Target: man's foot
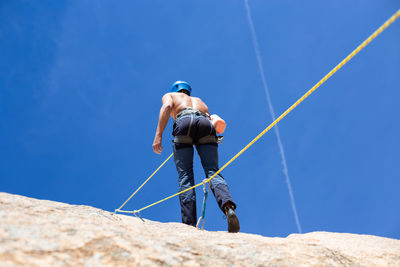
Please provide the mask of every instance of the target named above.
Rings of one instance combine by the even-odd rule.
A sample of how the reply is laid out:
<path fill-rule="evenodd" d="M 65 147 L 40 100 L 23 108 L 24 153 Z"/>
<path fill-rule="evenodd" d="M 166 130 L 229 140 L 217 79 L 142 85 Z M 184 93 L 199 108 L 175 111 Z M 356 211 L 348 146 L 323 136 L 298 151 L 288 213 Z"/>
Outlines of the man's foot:
<path fill-rule="evenodd" d="M 227 217 L 228 225 L 228 232 L 233 233 L 235 233 L 239 232 L 240 228 L 240 226 L 238 218 L 235 211 L 234 207 L 231 203 L 227 203 L 225 206 L 225 213 Z"/>

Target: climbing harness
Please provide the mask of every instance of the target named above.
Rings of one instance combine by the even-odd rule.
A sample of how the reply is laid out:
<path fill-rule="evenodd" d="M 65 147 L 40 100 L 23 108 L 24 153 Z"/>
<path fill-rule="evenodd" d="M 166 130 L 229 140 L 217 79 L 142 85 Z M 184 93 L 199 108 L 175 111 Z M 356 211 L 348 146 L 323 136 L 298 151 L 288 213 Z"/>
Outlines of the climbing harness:
<path fill-rule="evenodd" d="M 204 230 L 205 221 L 205 217 L 206 205 L 207 199 L 209 192 L 210 187 L 210 183 L 208 183 L 207 190 L 206 189 L 206 184 L 203 184 L 203 192 L 204 192 L 202 208 L 201 215 L 198 220 L 196 226 L 199 230 L 200 228 L 199 226 L 202 219 L 203 221 L 201 229 Z M 204 179 L 203 182 L 205 181 Z"/>
<path fill-rule="evenodd" d="M 216 136 L 212 135 L 209 135 L 198 139 L 198 141 L 194 144 L 197 145 L 214 143 L 218 143 L 218 139 Z M 176 136 L 175 136 L 173 141 L 174 143 L 189 144 L 193 144 L 193 138 L 189 136 L 182 135 L 178 135 Z"/>
<path fill-rule="evenodd" d="M 185 108 L 176 115 L 176 120 L 185 115 L 194 115 L 208 117 L 201 112 L 195 109 L 190 107 L 187 107 Z"/>
<path fill-rule="evenodd" d="M 213 124 L 209 116 L 206 115 L 201 112 L 200 111 L 190 107 L 186 107 L 188 108 L 185 108 L 176 115 L 176 119 L 175 122 L 179 119 L 184 116 L 191 116 L 190 118 L 190 122 L 187 134 L 185 135 L 178 135 L 174 136 L 173 142 L 176 143 L 194 145 L 192 144 L 197 145 L 214 143 L 214 144 L 218 142 L 217 136 L 213 135 L 212 136 L 212 131 L 214 128 Z M 193 138 L 190 135 L 192 129 L 192 125 L 194 118 L 194 116 L 201 116 L 208 119 L 208 120 L 210 124 L 210 129 L 211 129 L 209 134 L 200 138 L 195 142 L 193 142 Z"/>
<path fill-rule="evenodd" d="M 160 166 L 135 192 L 120 208 L 115 211 L 126 213 L 130 213 L 137 214 L 142 211 L 167 200 L 202 185 L 208 183 L 217 175 L 248 149 L 251 146 L 270 130 L 273 127 L 286 116 L 295 108 L 324 83 L 334 74 L 363 49 L 373 40 L 388 27 L 400 17 L 400 9 L 382 25 L 372 34 L 365 40 L 354 50 L 344 59 L 337 65 L 317 83 L 274 121 L 268 126 L 248 144 L 234 156 L 224 165 L 216 172 L 212 176 L 198 184 L 181 191 L 137 210 L 131 211 L 126 211 L 120 210 L 130 199 L 170 158 L 173 155 L 171 154 Z"/>

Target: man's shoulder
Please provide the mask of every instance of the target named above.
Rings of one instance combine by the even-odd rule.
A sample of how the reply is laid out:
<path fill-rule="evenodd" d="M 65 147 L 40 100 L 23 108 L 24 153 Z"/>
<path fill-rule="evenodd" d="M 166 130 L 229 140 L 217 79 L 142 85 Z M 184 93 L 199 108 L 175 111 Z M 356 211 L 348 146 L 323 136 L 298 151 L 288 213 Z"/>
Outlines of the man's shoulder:
<path fill-rule="evenodd" d="M 202 99 L 198 97 L 190 96 L 191 99 L 198 101 L 202 101 Z"/>
<path fill-rule="evenodd" d="M 165 93 L 162 98 L 163 99 L 168 98 L 172 98 L 174 93 L 168 92 L 169 93 Z"/>
<path fill-rule="evenodd" d="M 200 103 L 205 104 L 204 102 L 201 98 L 197 97 L 191 97 L 192 101 L 196 103 Z"/>
<path fill-rule="evenodd" d="M 176 92 L 168 92 L 164 94 L 163 97 L 163 98 L 166 97 L 175 98 L 180 96 L 183 94 Z"/>

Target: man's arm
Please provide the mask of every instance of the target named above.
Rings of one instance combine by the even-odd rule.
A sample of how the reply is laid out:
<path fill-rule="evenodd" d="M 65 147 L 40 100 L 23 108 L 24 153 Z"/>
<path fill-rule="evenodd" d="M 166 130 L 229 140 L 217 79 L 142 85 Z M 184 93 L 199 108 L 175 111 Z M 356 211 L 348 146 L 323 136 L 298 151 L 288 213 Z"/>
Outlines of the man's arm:
<path fill-rule="evenodd" d="M 161 154 L 162 150 L 163 150 L 162 145 L 162 136 L 169 119 L 172 109 L 173 105 L 173 101 L 171 95 L 167 94 L 163 96 L 162 101 L 163 104 L 160 110 L 159 118 L 155 136 L 153 144 L 153 149 L 155 153 L 160 154 Z"/>

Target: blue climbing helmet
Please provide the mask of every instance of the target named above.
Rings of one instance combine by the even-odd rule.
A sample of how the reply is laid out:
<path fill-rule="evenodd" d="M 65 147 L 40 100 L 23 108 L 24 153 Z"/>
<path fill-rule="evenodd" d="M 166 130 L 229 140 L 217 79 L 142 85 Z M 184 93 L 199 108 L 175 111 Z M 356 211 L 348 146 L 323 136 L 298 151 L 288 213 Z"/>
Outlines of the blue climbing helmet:
<path fill-rule="evenodd" d="M 190 84 L 184 81 L 177 81 L 171 86 L 170 91 L 171 92 L 178 92 L 182 90 L 186 90 L 189 94 L 190 97 L 192 89 L 190 85 Z"/>

